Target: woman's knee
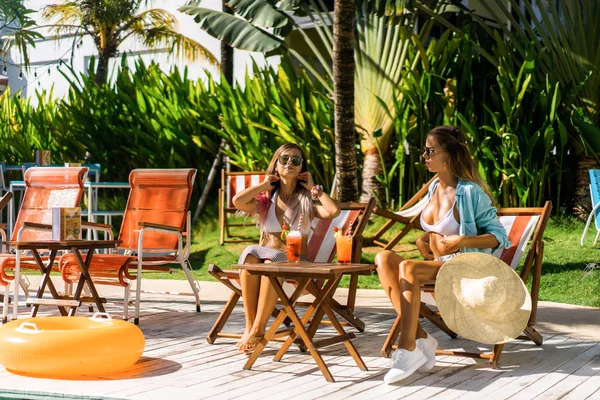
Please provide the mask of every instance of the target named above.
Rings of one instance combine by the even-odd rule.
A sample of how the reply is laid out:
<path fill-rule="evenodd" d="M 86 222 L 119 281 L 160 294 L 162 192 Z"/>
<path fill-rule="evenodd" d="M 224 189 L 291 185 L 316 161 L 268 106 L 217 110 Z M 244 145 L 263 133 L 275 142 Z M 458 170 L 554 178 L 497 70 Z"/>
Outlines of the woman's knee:
<path fill-rule="evenodd" d="M 375 258 L 375 263 L 378 269 L 381 268 L 389 268 L 392 263 L 390 259 L 397 255 L 393 252 L 389 250 L 385 250 L 383 251 L 378 253 Z"/>
<path fill-rule="evenodd" d="M 417 264 L 414 260 L 404 260 L 400 262 L 400 272 L 402 277 L 409 276 L 413 276 L 415 272 L 415 268 Z"/>
<path fill-rule="evenodd" d="M 251 254 L 248 254 L 245 259 L 244 264 L 250 264 L 261 263 L 264 261 Z"/>

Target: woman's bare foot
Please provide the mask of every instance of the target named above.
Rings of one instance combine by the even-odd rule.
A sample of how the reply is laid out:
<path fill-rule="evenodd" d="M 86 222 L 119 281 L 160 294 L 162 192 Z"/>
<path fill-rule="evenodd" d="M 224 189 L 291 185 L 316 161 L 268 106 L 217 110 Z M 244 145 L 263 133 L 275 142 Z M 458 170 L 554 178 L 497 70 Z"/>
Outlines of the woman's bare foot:
<path fill-rule="evenodd" d="M 245 331 L 237 345 L 238 350 L 239 350 L 245 354 L 250 354 L 256 347 L 260 342 L 264 336 L 264 332 L 260 333 L 255 329 L 251 329 L 250 331 Z"/>
<path fill-rule="evenodd" d="M 237 349 L 241 351 L 243 351 L 242 348 L 244 345 L 248 343 L 250 329 L 246 328 L 242 336 L 238 342 L 236 344 Z"/>

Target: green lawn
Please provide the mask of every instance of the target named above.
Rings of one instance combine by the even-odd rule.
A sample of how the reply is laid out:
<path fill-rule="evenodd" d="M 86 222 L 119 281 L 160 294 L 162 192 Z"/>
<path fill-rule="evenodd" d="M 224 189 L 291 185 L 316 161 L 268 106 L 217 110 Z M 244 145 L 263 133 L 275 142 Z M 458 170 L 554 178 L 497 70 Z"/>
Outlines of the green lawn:
<path fill-rule="evenodd" d="M 591 245 L 595 232 L 589 232 L 586 246 L 580 246 L 579 241 L 584 225 L 581 221 L 570 218 L 552 218 L 544 236 L 545 251 L 540 293 L 540 300 L 600 307 L 600 268 L 586 275 L 584 270 L 589 263 L 600 262 L 600 247 Z M 239 255 L 247 243 L 233 243 L 222 246 L 218 244 L 219 235 L 216 206 L 212 206 L 204 210 L 201 220 L 196 224 L 195 229 L 190 260 L 197 278 L 201 280 L 213 280 L 207 272 L 208 265 L 213 263 L 224 269 L 236 263 Z M 414 243 L 418 233 L 414 233 L 403 240 L 398 249 L 406 258 L 415 258 L 419 256 Z M 377 275 L 360 277 L 359 284 L 361 288 L 379 288 Z M 363 261 L 372 263 L 377 252 L 382 249 L 376 247 L 366 247 L 363 252 Z M 149 274 L 149 276 L 165 279 L 186 279 L 181 271 L 171 274 Z M 258 231 L 253 220 L 247 219 L 245 233 L 256 238 L 258 237 Z M 368 225 L 367 234 L 374 232 L 384 221 L 378 217 Z M 348 283 L 342 281 L 342 286 Z"/>

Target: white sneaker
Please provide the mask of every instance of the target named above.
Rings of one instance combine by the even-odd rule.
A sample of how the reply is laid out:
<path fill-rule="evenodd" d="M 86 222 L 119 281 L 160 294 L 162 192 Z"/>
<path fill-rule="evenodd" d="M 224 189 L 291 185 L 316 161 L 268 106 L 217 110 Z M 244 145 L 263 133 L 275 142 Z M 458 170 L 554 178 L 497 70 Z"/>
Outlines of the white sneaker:
<path fill-rule="evenodd" d="M 427 358 L 417 346 L 412 352 L 405 349 L 399 349 L 393 352 L 391 358 L 391 368 L 385 376 L 383 381 L 387 384 L 391 384 L 406 378 L 411 375 L 420 367 L 427 362 Z"/>
<path fill-rule="evenodd" d="M 435 338 L 428 334 L 426 338 L 416 340 L 417 347 L 420 349 L 427 359 L 426 363 L 425 363 L 419 368 L 419 372 L 426 372 L 430 370 L 435 366 L 436 360 L 435 352 L 438 346 L 438 342 Z"/>

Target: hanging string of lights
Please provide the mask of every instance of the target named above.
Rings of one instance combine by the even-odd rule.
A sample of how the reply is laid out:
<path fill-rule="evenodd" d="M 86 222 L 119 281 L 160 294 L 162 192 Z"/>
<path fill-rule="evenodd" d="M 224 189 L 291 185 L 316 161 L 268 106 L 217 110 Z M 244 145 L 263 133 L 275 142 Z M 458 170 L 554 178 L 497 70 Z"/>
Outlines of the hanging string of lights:
<path fill-rule="evenodd" d="M 29 80 L 26 85 L 20 88 L 19 90 L 23 90 L 32 85 L 37 83 L 38 86 L 41 86 L 41 77 L 50 76 L 52 68 L 56 66 L 58 70 L 63 64 L 68 65 L 66 60 L 72 59 L 72 57 L 66 57 L 68 53 L 73 51 L 73 48 L 69 48 L 66 52 L 56 59 L 45 64 L 29 68 L 33 70 L 33 79 Z M 21 65 L 12 63 L 5 60 L 0 60 L 2 63 L 2 72 L 5 76 L 8 71 L 8 66 L 19 68 L 18 80 L 22 80 L 24 77 L 23 69 Z M 83 41 L 80 41 L 75 46 L 78 50 Z M 72 69 L 72 64 L 70 66 Z"/>

